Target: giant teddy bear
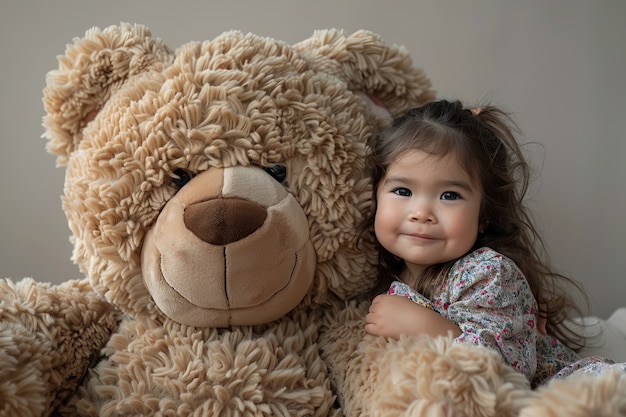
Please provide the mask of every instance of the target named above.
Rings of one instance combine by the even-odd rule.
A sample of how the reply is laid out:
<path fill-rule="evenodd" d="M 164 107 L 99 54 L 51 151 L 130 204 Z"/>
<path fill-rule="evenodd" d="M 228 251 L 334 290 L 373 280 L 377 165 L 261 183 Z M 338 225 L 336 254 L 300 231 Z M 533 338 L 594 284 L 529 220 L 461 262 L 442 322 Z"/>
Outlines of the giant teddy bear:
<path fill-rule="evenodd" d="M 337 30 L 322 30 L 294 45 L 233 30 L 206 42 L 191 42 L 173 50 L 141 25 L 120 24 L 102 30 L 95 28 L 73 42 L 59 58 L 59 68 L 49 73 L 44 95 L 47 147 L 67 173 L 62 204 L 72 233 L 73 259 L 86 277 L 55 285 L 26 279 L 0 281 L 0 414 L 10 416 L 258 416 L 465 415 L 469 416 L 560 415 L 564 403 L 585 415 L 626 415 L 623 399 L 626 381 L 620 374 L 563 381 L 532 392 L 526 380 L 486 349 L 452 343 L 449 339 L 405 338 L 395 341 L 365 335 L 362 324 L 368 301 L 362 296 L 374 283 L 376 255 L 371 235 L 360 239 L 358 225 L 371 206 L 371 185 L 364 165 L 367 139 L 405 110 L 435 97 L 429 79 L 413 64 L 405 48 L 386 45 L 378 35 L 364 30 L 349 35 Z"/>

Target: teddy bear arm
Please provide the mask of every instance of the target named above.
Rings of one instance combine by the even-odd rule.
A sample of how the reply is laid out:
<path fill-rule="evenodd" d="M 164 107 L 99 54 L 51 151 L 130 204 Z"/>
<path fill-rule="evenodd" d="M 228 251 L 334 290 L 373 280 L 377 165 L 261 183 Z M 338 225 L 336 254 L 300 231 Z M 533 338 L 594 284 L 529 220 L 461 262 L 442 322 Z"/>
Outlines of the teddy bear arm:
<path fill-rule="evenodd" d="M 51 415 L 56 408 L 72 396 L 117 325 L 117 311 L 94 293 L 86 280 L 80 281 L 70 281 L 58 286 L 27 279 L 15 282 L 5 279 L 0 282 L 0 380 L 0 415 L 18 415 L 41 416 Z"/>

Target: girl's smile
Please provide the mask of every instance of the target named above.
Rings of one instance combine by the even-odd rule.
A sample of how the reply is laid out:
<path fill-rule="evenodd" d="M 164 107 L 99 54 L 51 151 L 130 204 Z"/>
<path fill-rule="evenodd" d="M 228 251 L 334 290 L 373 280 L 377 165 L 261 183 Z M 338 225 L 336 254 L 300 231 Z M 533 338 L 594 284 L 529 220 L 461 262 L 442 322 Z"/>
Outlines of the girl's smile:
<path fill-rule="evenodd" d="M 426 240 L 426 241 L 430 240 L 434 240 L 435 238 L 430 235 L 426 234 L 414 233 L 415 234 L 411 234 L 408 236 L 412 236 L 418 240 Z"/>

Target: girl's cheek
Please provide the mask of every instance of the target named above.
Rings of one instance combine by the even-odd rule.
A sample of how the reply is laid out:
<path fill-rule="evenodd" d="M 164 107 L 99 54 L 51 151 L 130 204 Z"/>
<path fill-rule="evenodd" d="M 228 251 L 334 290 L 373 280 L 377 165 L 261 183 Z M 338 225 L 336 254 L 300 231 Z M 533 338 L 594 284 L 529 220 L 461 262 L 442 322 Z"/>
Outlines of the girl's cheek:
<path fill-rule="evenodd" d="M 384 212 L 385 214 L 388 210 L 388 206 L 385 201 L 384 199 L 379 199 L 378 202 L 376 210 L 375 219 L 375 223 L 380 221 L 380 219 L 384 217 Z"/>

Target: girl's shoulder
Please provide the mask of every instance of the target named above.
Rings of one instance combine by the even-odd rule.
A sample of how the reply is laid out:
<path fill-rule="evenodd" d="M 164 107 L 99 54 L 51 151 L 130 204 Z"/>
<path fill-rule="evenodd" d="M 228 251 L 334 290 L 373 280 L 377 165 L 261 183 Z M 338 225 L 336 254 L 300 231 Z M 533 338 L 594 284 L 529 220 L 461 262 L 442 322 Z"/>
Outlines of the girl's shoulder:
<path fill-rule="evenodd" d="M 516 276 L 522 273 L 513 260 L 498 252 L 488 247 L 482 247 L 471 252 L 457 260 L 453 266 L 451 272 L 452 275 L 457 277 L 468 273 L 481 275 L 481 271 L 490 275 L 499 275 L 503 273 L 506 275 L 512 275 Z"/>
<path fill-rule="evenodd" d="M 530 290 L 523 274 L 512 259 L 488 247 L 483 247 L 472 252 L 459 259 L 453 266 L 446 281 L 439 290 L 443 293 L 447 293 L 451 300 L 463 297 L 467 297 L 469 293 L 483 294 L 508 293 L 518 293 L 522 291 L 529 292 Z"/>
<path fill-rule="evenodd" d="M 455 265 L 458 265 L 491 261 L 507 263 L 514 263 L 511 259 L 493 249 L 489 247 L 482 247 L 475 250 L 458 259 Z"/>

